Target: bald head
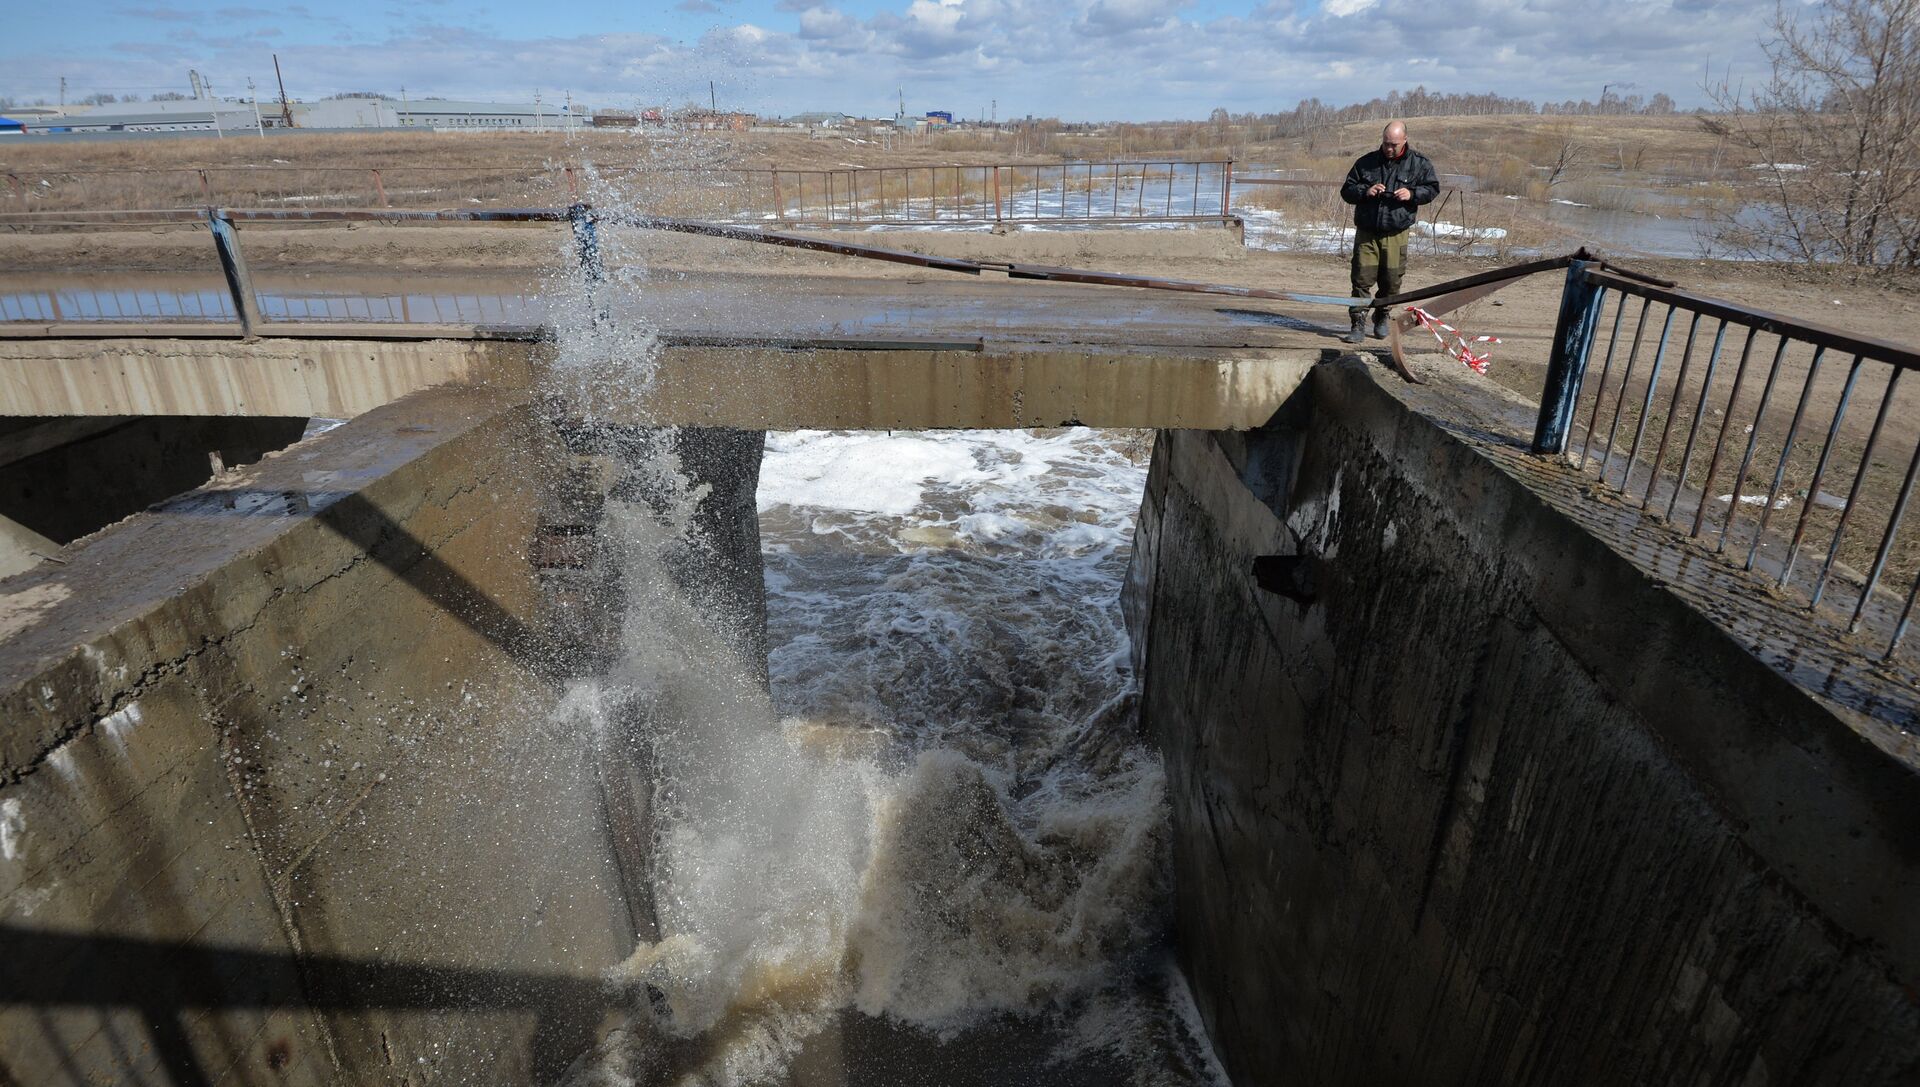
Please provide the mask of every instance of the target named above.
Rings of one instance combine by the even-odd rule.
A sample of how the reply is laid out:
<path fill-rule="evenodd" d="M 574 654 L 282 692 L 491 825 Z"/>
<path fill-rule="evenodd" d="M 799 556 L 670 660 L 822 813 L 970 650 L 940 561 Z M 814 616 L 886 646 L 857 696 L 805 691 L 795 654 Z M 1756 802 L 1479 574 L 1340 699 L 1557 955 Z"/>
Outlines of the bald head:
<path fill-rule="evenodd" d="M 1404 152 L 1407 142 L 1406 127 L 1401 121 L 1392 121 L 1383 128 L 1382 149 L 1391 157 L 1395 157 Z"/>

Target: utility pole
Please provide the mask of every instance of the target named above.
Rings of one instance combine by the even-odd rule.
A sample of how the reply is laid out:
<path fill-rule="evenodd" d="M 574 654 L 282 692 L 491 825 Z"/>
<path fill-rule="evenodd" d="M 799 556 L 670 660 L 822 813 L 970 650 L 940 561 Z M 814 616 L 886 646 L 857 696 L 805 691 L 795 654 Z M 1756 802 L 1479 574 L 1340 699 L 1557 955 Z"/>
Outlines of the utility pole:
<path fill-rule="evenodd" d="M 573 107 L 570 90 L 565 92 L 566 98 L 566 114 L 563 123 L 563 130 L 571 132 L 573 125 Z"/>
<path fill-rule="evenodd" d="M 209 81 L 202 77 L 200 81 L 205 93 L 205 99 L 208 103 L 213 125 L 217 139 L 223 139 L 224 135 L 219 114 L 218 100 Z"/>
<path fill-rule="evenodd" d="M 534 95 L 534 100 L 536 120 L 535 132 L 540 132 L 544 131 L 544 122 L 541 104 L 541 93 L 537 88 Z"/>
<path fill-rule="evenodd" d="M 716 92 L 714 81 L 710 80 L 710 112 L 717 114 L 717 90 Z"/>
<path fill-rule="evenodd" d="M 257 134 L 264 139 L 264 127 L 257 100 L 257 90 L 253 79 L 250 75 L 247 81 L 250 99 L 255 117 Z"/>
<path fill-rule="evenodd" d="M 59 78 L 59 106 L 64 109 L 66 102 L 67 79 L 64 75 Z"/>
<path fill-rule="evenodd" d="M 279 88 L 283 123 L 289 128 L 293 127 L 293 121 L 291 115 L 277 54 L 273 54 L 273 58 L 276 74 L 276 78 Z"/>

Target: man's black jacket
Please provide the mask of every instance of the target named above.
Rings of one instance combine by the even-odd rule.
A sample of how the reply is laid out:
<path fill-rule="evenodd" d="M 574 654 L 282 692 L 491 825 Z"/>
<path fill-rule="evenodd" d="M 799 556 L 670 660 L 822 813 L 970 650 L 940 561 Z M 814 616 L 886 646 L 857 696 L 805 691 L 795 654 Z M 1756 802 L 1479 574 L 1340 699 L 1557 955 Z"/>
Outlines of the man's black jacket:
<path fill-rule="evenodd" d="M 1434 166 L 1424 155 L 1410 148 L 1398 159 L 1390 160 L 1377 148 L 1357 159 L 1341 188 L 1342 200 L 1355 206 L 1355 226 L 1378 233 L 1396 233 L 1412 226 L 1416 218 L 1416 208 L 1434 201 L 1440 190 Z M 1393 192 L 1403 186 L 1411 192 L 1411 202 L 1394 199 Z M 1375 183 L 1384 184 L 1385 192 L 1369 198 L 1366 191 Z"/>

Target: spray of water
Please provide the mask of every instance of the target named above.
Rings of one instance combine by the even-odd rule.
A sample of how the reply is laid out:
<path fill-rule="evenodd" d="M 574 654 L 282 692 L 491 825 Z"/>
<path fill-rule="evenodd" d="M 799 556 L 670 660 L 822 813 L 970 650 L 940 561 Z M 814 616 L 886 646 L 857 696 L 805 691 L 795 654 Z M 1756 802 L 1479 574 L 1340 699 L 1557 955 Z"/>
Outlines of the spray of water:
<path fill-rule="evenodd" d="M 646 499 L 611 504 L 603 532 L 616 543 L 625 610 L 616 658 L 604 674 L 577 683 L 556 712 L 563 723 L 645 743 L 654 776 L 652 881 L 659 931 L 613 973 L 634 996 L 635 1020 L 574 1067 L 571 1084 L 783 1082 L 791 1059 L 841 1016 L 862 1013 L 950 1039 L 998 1023 L 1045 1019 L 1054 1025 L 1054 1060 L 1121 1050 L 1139 1082 L 1201 1082 L 1207 1074 L 1159 970 L 1167 851 L 1163 771 L 1133 735 L 1133 700 L 1116 600 L 1141 470 L 1096 433 L 969 436 L 782 435 L 772 438 L 759 500 L 766 545 L 772 683 L 742 649 L 747 618 L 690 596 L 678 571 L 709 495 L 680 472 L 669 432 L 629 465 Z M 553 391 L 586 421 L 649 388 L 660 349 L 652 329 L 619 320 L 618 292 L 644 290 L 646 277 L 617 229 L 601 228 L 606 280 L 558 275 L 550 287 L 559 321 Z"/>

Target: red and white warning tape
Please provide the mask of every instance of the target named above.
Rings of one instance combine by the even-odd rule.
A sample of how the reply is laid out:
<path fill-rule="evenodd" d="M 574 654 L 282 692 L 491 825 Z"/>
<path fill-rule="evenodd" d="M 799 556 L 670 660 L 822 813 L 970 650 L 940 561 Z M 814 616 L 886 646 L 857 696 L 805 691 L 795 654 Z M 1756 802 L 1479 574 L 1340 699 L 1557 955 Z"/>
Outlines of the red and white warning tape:
<path fill-rule="evenodd" d="M 1439 320 L 1419 307 L 1409 306 L 1407 311 L 1419 325 L 1433 333 L 1443 352 L 1456 359 L 1483 376 L 1488 373 L 1490 361 L 1490 351 L 1475 351 L 1472 344 L 1497 344 L 1502 342 L 1498 337 L 1487 335 L 1478 336 L 1468 339 L 1454 327 Z M 1449 335 L 1453 342 L 1449 343 Z"/>

